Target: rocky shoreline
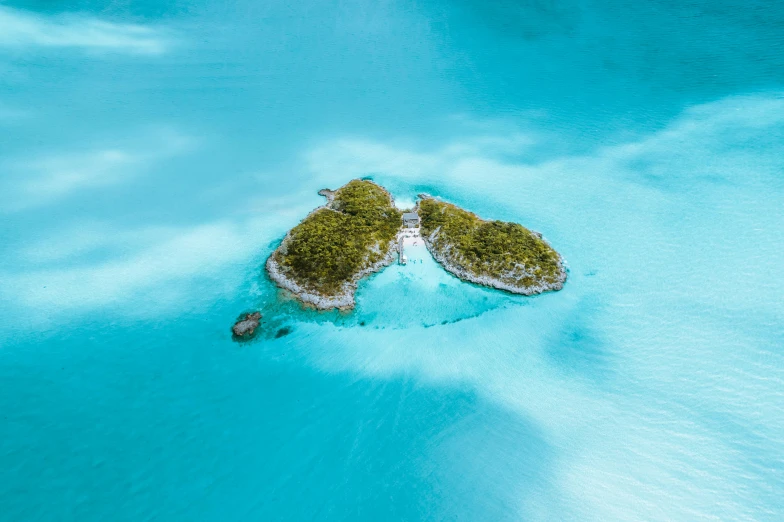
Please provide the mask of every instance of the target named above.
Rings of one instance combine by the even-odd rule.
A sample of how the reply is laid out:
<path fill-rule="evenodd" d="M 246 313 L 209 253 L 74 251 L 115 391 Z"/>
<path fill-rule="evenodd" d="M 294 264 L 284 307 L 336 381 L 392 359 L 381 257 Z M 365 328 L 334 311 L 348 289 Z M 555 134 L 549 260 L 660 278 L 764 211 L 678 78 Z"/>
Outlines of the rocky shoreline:
<path fill-rule="evenodd" d="M 341 291 L 335 295 L 326 296 L 304 287 L 287 275 L 285 271 L 275 259 L 275 253 L 290 239 L 290 231 L 278 247 L 268 258 L 265 265 L 266 270 L 271 280 L 275 282 L 279 287 L 288 291 L 305 304 L 312 306 L 319 310 L 329 310 L 333 309 L 346 310 L 354 309 L 355 303 L 355 294 L 360 280 L 392 264 L 396 259 L 395 255 L 398 251 L 398 243 L 396 238 L 389 243 L 383 257 L 379 261 L 355 274 L 350 281 L 345 282 Z M 332 207 L 337 191 L 324 188 L 317 193 L 326 198 L 326 203 L 310 212 L 306 219 L 316 212 L 323 209 L 335 211 Z M 389 198 L 390 202 L 394 206 L 394 198 L 385 188 L 379 187 Z"/>
<path fill-rule="evenodd" d="M 333 296 L 325 296 L 306 289 L 287 276 L 271 254 L 265 266 L 269 276 L 279 287 L 289 291 L 299 300 L 320 310 L 328 310 L 332 309 L 349 310 L 355 307 L 355 295 L 360 279 L 379 271 L 393 263 L 395 259 L 395 254 L 398 250 L 397 239 L 389 243 L 387 252 L 381 260 L 356 274 L 352 280 L 345 283 L 341 292 Z"/>
<path fill-rule="evenodd" d="M 534 267 L 540 272 L 538 276 L 522 262 L 508 265 L 504 272 L 492 276 L 475 274 L 457 264 L 453 258 L 462 258 L 458 251 L 452 252 L 453 245 L 447 241 L 440 226 L 428 235 L 421 235 L 428 250 L 436 261 L 448 272 L 464 281 L 505 291 L 510 293 L 529 296 L 562 289 L 568 275 L 568 269 L 565 261 L 538 232 L 528 231 L 555 253 L 548 270 L 547 281 L 542 276 L 540 267 Z M 355 307 L 355 296 L 359 281 L 393 263 L 400 249 L 398 238 L 391 240 L 383 252 L 375 251 L 383 256 L 375 263 L 353 274 L 349 280 L 341 283 L 340 291 L 326 295 L 316 289 L 313 282 L 297 281 L 290 268 L 281 264 L 276 258 L 278 252 L 286 253 L 289 241 L 293 241 L 290 230 L 277 249 L 270 255 L 265 264 L 266 270 L 271 280 L 279 287 L 287 291 L 304 304 L 320 310 L 349 310 Z M 323 189 L 317 193 L 327 198 L 325 204 L 311 211 L 305 219 L 323 209 L 340 212 L 334 205 L 338 191 Z M 394 206 L 394 200 L 390 193 L 382 187 L 378 186 L 389 199 L 390 203 Z M 419 194 L 420 201 L 435 199 L 426 194 Z M 525 285 L 519 282 L 524 279 L 528 281 L 534 280 L 535 284 Z M 415 211 L 420 212 L 420 202 L 416 202 Z"/>
<path fill-rule="evenodd" d="M 476 284 L 494 288 L 516 294 L 529 296 L 543 293 L 549 291 L 556 291 L 562 289 L 567 278 L 567 273 L 566 264 L 562 257 L 558 255 L 559 259 L 558 263 L 559 269 L 558 279 L 553 283 L 543 283 L 527 286 L 515 286 L 496 278 L 485 276 L 477 276 L 455 265 L 451 264 L 445 255 L 437 250 L 434 246 L 433 242 L 439 232 L 437 230 L 429 236 L 422 236 L 426 246 L 433 257 L 445 270 L 462 280 Z M 540 234 L 536 233 L 541 240 L 549 244 Z"/>

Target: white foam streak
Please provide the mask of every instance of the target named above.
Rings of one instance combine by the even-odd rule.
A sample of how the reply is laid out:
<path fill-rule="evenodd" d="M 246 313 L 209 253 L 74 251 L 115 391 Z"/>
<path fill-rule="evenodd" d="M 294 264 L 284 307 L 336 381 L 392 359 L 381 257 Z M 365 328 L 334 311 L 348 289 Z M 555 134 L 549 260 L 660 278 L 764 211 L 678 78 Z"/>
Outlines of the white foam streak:
<path fill-rule="evenodd" d="M 22 49 L 39 48 L 69 48 L 107 52 L 154 55 L 163 54 L 171 45 L 171 40 L 162 30 L 134 24 L 124 24 L 112 23 L 84 15 L 64 15 L 47 17 L 0 5 L 0 48 Z"/>
<path fill-rule="evenodd" d="M 147 168 L 159 161 L 182 153 L 190 149 L 195 139 L 171 129 L 160 129 L 151 132 L 140 139 L 127 140 L 119 146 L 99 147 L 87 151 L 53 153 L 5 162 L 3 167 L 9 174 L 0 181 L 0 211 L 17 212 L 50 204 L 83 190 L 113 186 L 127 182 L 143 174 Z"/>

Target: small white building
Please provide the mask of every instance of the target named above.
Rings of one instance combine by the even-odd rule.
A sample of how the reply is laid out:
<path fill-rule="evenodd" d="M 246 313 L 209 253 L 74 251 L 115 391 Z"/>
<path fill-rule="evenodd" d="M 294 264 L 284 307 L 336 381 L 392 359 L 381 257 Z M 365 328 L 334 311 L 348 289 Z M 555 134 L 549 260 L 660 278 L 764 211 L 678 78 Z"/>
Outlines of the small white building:
<path fill-rule="evenodd" d="M 418 214 L 414 212 L 408 212 L 404 213 L 402 217 L 405 228 L 417 228 L 420 224 L 420 220 Z"/>

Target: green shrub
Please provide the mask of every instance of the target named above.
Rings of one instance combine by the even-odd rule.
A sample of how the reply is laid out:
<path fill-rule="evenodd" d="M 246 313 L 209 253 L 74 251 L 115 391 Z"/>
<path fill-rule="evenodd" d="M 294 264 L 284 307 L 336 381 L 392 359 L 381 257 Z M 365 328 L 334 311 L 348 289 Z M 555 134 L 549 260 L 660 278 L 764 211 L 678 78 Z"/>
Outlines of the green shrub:
<path fill-rule="evenodd" d="M 335 192 L 333 200 L 329 207 L 316 210 L 292 230 L 282 246 L 273 254 L 276 260 L 298 284 L 323 295 L 331 295 L 339 292 L 345 282 L 352 280 L 356 274 L 382 259 L 386 253 L 388 244 L 395 236 L 401 225 L 401 212 L 394 207 L 390 196 L 385 190 L 369 181 L 353 180 Z"/>
<path fill-rule="evenodd" d="M 428 236 L 438 231 L 432 242 L 432 247 L 452 264 L 477 276 L 500 278 L 506 282 L 517 285 L 528 286 L 542 282 L 555 283 L 562 273 L 559 255 L 540 237 L 519 224 L 499 221 L 484 221 L 474 214 L 454 205 L 426 197 L 418 203 L 423 235 Z"/>

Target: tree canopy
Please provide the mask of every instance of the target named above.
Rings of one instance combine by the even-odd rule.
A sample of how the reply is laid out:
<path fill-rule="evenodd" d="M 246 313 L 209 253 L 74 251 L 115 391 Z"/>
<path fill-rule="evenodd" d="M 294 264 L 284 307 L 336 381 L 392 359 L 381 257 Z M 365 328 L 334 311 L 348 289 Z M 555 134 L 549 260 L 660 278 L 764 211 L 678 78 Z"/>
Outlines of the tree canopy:
<path fill-rule="evenodd" d="M 401 225 L 401 212 L 395 207 L 389 194 L 382 188 L 370 181 L 362 180 L 353 180 L 336 191 L 329 206 L 318 209 L 290 231 L 289 236 L 273 255 L 280 266 L 300 285 L 323 295 L 332 295 L 340 292 L 346 282 L 353 280 L 358 273 L 381 260 L 387 253 L 389 243 L 394 239 Z"/>
<path fill-rule="evenodd" d="M 479 277 L 486 276 L 498 279 L 509 284 L 526 287 L 543 283 L 554 284 L 562 273 L 560 256 L 538 235 L 516 223 L 484 220 L 473 214 L 454 205 L 431 198 L 424 198 L 419 203 L 419 212 L 423 236 L 430 236 L 431 247 L 451 264 Z"/>

